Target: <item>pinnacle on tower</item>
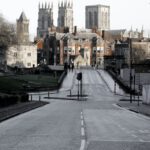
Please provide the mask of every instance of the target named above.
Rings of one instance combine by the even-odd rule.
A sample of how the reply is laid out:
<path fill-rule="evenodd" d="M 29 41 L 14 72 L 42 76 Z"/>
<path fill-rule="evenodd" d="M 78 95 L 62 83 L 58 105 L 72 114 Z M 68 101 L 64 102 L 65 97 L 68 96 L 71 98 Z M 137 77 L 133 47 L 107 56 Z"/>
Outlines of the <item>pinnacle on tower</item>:
<path fill-rule="evenodd" d="M 45 2 L 45 9 L 47 9 L 47 2 Z"/>
<path fill-rule="evenodd" d="M 63 1 L 61 1 L 61 7 L 63 7 Z"/>
<path fill-rule="evenodd" d="M 40 8 L 40 1 L 39 3 L 39 10 Z"/>
<path fill-rule="evenodd" d="M 69 0 L 68 5 L 68 7 L 71 7 L 70 2 Z"/>
<path fill-rule="evenodd" d="M 71 0 L 71 8 L 73 8 L 73 0 Z"/>
<path fill-rule="evenodd" d="M 64 5 L 64 7 L 67 7 L 67 0 L 65 0 Z"/>

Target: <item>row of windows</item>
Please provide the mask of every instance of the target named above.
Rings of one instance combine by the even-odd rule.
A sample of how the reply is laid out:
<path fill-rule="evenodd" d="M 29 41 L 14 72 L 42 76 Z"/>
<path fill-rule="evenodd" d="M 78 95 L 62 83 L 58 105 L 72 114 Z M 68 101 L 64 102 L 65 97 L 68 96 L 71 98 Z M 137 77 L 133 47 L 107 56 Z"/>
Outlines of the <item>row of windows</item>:
<path fill-rule="evenodd" d="M 17 52 L 14 52 L 14 57 L 17 57 Z M 27 56 L 30 57 L 31 55 L 31 53 L 27 53 Z"/>
<path fill-rule="evenodd" d="M 95 10 L 95 12 L 89 12 L 89 27 L 95 26 L 98 27 L 98 14 Z M 102 12 L 101 15 L 101 24 L 105 27 L 109 26 L 108 25 L 108 19 L 109 17 L 107 12 Z"/>

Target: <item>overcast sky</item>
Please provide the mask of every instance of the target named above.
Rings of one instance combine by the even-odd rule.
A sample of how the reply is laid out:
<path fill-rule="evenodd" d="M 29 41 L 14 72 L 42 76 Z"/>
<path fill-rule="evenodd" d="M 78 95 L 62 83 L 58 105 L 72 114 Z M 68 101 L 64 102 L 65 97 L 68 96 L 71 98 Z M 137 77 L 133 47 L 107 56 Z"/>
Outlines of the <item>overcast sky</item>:
<path fill-rule="evenodd" d="M 135 31 L 137 27 L 140 31 L 143 25 L 144 29 L 150 29 L 150 0 L 73 0 L 74 14 L 74 25 L 76 25 L 80 28 L 83 27 L 84 29 L 85 25 L 85 6 L 88 5 L 94 5 L 98 4 L 109 5 L 110 7 L 110 23 L 111 29 L 129 29 L 132 27 Z M 15 23 L 16 21 L 19 17 L 22 11 L 24 11 L 27 17 L 30 21 L 30 34 L 35 35 L 36 35 L 37 24 L 38 14 L 38 6 L 39 2 L 43 3 L 48 2 L 53 2 L 54 4 L 54 24 L 57 25 L 58 1 L 59 0 L 0 0 L 0 13 L 8 20 Z"/>

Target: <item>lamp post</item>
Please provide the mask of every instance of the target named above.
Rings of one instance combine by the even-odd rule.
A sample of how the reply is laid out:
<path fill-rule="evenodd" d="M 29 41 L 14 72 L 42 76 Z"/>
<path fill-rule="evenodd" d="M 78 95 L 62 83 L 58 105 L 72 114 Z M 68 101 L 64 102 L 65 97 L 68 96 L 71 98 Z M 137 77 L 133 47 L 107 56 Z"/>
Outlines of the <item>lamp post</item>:
<path fill-rule="evenodd" d="M 129 38 L 129 42 L 130 56 L 130 103 L 132 103 L 132 79 L 133 81 L 132 72 L 132 40 L 133 39 Z"/>

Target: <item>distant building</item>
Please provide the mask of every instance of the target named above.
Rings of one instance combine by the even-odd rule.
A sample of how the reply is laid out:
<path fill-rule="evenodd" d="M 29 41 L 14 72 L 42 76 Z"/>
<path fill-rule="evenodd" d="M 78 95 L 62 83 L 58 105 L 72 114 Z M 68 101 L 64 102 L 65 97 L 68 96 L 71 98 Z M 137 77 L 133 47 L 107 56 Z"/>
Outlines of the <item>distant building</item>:
<path fill-rule="evenodd" d="M 20 17 L 17 21 L 17 39 L 18 43 L 15 45 L 10 46 L 6 52 L 6 59 L 7 65 L 11 66 L 12 67 L 27 68 L 36 67 L 37 65 L 37 46 L 33 45 L 35 44 L 30 43 L 29 38 L 29 21 L 26 17 L 24 12 L 22 12 Z"/>
<path fill-rule="evenodd" d="M 92 65 L 103 65 L 104 48 L 104 42 L 100 36 L 95 33 L 90 33 L 76 32 L 76 34 L 67 33 L 57 33 L 54 35 L 51 33 L 49 36 L 44 39 L 44 49 L 43 51 L 45 55 L 46 53 L 45 57 L 47 64 L 53 65 L 54 63 L 63 65 L 66 62 L 70 63 L 73 62 L 76 67 L 78 63 L 79 66 Z"/>
<path fill-rule="evenodd" d="M 44 6 L 43 2 L 41 5 L 39 2 L 39 6 L 38 19 L 37 35 L 37 37 L 42 37 L 46 35 L 47 33 L 48 35 L 49 29 L 50 28 L 54 27 L 53 26 L 53 4 L 52 2 L 50 6 L 50 2 L 48 5 L 46 2 Z"/>
<path fill-rule="evenodd" d="M 73 3 L 69 2 L 65 1 L 67 2 L 63 2 L 62 0 L 62 2 L 58 4 L 58 28 L 68 28 L 69 32 L 72 33 L 73 31 Z"/>
<path fill-rule="evenodd" d="M 28 44 L 29 42 L 29 21 L 26 17 L 24 12 L 22 12 L 19 19 L 17 21 L 17 42 L 20 44 Z"/>
<path fill-rule="evenodd" d="M 85 22 L 86 28 L 90 29 L 95 28 L 103 30 L 109 30 L 110 28 L 110 6 L 100 5 L 93 5 L 89 6 L 86 6 L 86 10 L 85 11 L 86 15 L 85 18 L 86 18 Z"/>

